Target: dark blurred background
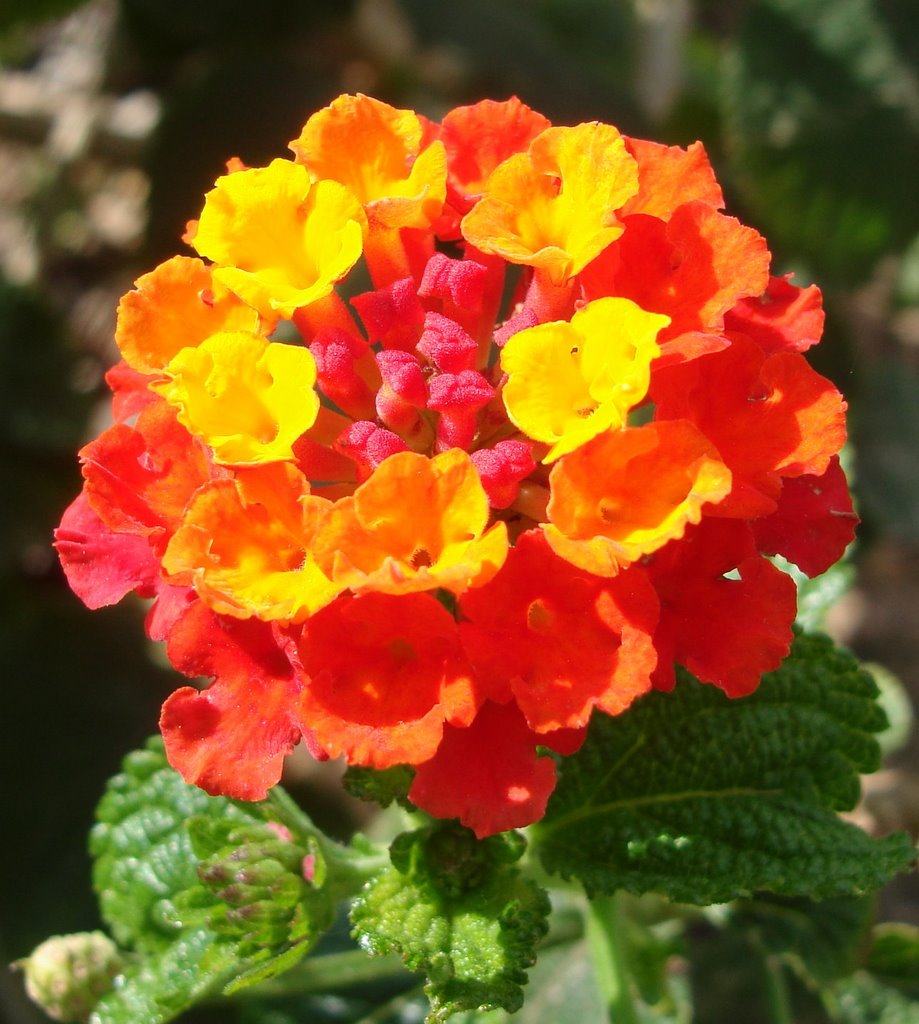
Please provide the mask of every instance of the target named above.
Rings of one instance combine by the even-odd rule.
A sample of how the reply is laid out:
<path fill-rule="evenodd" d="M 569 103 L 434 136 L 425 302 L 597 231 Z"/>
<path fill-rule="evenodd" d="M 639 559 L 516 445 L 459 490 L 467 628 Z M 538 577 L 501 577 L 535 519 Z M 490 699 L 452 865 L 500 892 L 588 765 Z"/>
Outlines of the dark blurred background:
<path fill-rule="evenodd" d="M 829 317 L 824 341 L 811 360 L 848 395 L 862 529 L 855 556 L 856 586 L 831 613 L 830 627 L 861 656 L 892 668 L 915 700 L 919 687 L 919 13 L 915 0 L 329 0 L 92 0 L 2 0 L 0 11 L 0 665 L 3 681 L 0 741 L 3 816 L 0 837 L 0 963 L 25 954 L 47 935 L 97 926 L 84 843 L 98 794 L 124 754 L 154 731 L 159 705 L 176 681 L 143 637 L 138 603 L 90 614 L 70 593 L 50 548 L 51 530 L 80 486 L 75 450 L 105 424 L 103 372 L 117 358 L 112 339 L 116 303 L 137 276 L 182 247 L 178 237 L 230 155 L 255 165 L 283 155 L 308 115 L 341 92 L 362 91 L 438 118 L 453 105 L 516 94 L 559 124 L 604 119 L 630 134 L 681 144 L 703 139 L 728 197 L 728 210 L 768 236 L 777 273 L 795 271 L 797 284 L 820 283 Z M 919 827 L 919 742 L 914 738 L 872 782 L 862 819 L 872 828 Z M 342 835 L 359 813 L 301 762 L 291 780 L 322 822 Z M 0 1019 L 30 1024 L 44 1019 L 21 1000 L 18 981 L 0 968 Z M 919 897 L 907 881 L 883 898 L 885 914 L 919 922 Z"/>

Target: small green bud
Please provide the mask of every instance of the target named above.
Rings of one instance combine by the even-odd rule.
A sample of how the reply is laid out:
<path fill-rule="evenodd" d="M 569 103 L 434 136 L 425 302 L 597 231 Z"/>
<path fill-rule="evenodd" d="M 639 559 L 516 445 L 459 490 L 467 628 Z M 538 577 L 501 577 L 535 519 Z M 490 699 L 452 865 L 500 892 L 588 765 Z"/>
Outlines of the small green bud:
<path fill-rule="evenodd" d="M 101 931 L 52 937 L 37 947 L 30 957 L 16 964 L 24 970 L 26 990 L 30 998 L 44 1009 L 47 1014 L 55 1020 L 69 1022 L 86 1021 L 102 996 L 112 989 L 114 979 L 123 969 L 123 958 L 113 941 Z"/>

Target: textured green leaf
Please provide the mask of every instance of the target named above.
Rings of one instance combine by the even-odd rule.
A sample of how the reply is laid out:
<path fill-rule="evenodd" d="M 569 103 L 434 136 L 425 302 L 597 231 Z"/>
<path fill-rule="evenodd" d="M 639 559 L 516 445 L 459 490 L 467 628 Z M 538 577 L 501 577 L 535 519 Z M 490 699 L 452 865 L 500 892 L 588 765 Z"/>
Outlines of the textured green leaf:
<path fill-rule="evenodd" d="M 296 964 L 331 924 L 337 897 L 325 888 L 329 868 L 316 836 L 298 835 L 268 819 L 267 804 L 241 804 L 210 796 L 183 781 L 167 763 L 158 737 L 125 759 L 123 773 L 112 780 L 97 810 L 98 823 L 90 839 L 95 859 L 94 881 L 104 916 L 119 943 L 134 954 L 112 992 L 101 999 L 93 1019 L 97 1024 L 156 1024 L 167 1021 L 202 998 L 240 989 L 275 976 Z"/>
<path fill-rule="evenodd" d="M 441 1021 L 461 1010 L 502 1008 L 512 1012 L 521 1006 L 527 969 L 535 962 L 535 946 L 547 930 L 548 899 L 544 891 L 521 875 L 512 863 L 523 851 L 521 839 L 512 833 L 478 842 L 470 831 L 448 822 L 401 835 L 392 846 L 393 865 L 368 884 L 352 906 L 352 924 L 360 945 L 373 955 L 399 952 L 409 970 L 426 972 L 428 978 L 425 990 L 431 1003 L 430 1021 Z"/>
<path fill-rule="evenodd" d="M 532 839 L 548 871 L 580 880 L 590 893 L 623 889 L 637 893 L 656 890 L 680 902 L 703 904 L 723 902 L 761 890 L 787 895 L 825 899 L 877 889 L 914 856 L 905 835 L 875 840 L 833 813 L 853 807 L 859 793 L 859 773 L 876 769 L 879 749 L 872 735 L 886 725 L 874 683 L 849 654 L 835 649 L 826 637 L 799 636 L 782 668 L 766 676 L 753 696 L 731 702 L 716 688 L 699 684 L 684 673 L 674 693 L 651 693 L 618 718 L 595 715 L 584 747 L 561 765 L 560 780 L 543 821 L 532 827 Z"/>
<path fill-rule="evenodd" d="M 217 943 L 214 934 L 205 928 L 184 929 L 166 950 L 142 958 L 117 981 L 115 989 L 100 1001 L 90 1019 L 90 1024 L 156 1024 L 171 1020 L 185 1009 L 202 999 L 216 994 L 237 971 L 238 957 L 235 944 L 228 942 Z"/>
<path fill-rule="evenodd" d="M 176 895 L 198 884 L 196 859 L 186 825 L 191 817 L 254 821 L 229 800 L 213 797 L 186 783 L 167 765 L 160 738 L 152 738 L 145 749 L 131 753 L 125 759 L 122 774 L 113 777 L 97 809 L 97 823 L 90 836 L 90 850 L 95 860 L 93 877 L 102 915 L 120 945 L 142 951 L 166 948 L 182 930 L 173 900 Z"/>
<path fill-rule="evenodd" d="M 872 899 L 846 897 L 822 902 L 763 895 L 753 900 L 739 903 L 731 913 L 730 926 L 745 931 L 759 950 L 789 962 L 803 979 L 816 985 L 823 985 L 849 974 L 855 969 L 860 949 L 865 939 L 874 908 Z"/>

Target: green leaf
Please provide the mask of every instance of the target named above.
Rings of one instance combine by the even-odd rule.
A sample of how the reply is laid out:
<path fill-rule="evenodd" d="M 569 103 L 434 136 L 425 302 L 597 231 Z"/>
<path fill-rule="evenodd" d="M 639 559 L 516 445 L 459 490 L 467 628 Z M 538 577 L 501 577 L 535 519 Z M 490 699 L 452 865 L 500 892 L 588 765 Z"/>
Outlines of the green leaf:
<path fill-rule="evenodd" d="M 730 914 L 729 927 L 741 929 L 759 950 L 789 963 L 800 977 L 814 986 L 823 985 L 849 974 L 854 970 L 873 914 L 874 906 L 872 899 L 847 897 L 821 902 L 801 898 L 795 899 L 763 895 L 752 900 L 738 903 Z"/>
<path fill-rule="evenodd" d="M 406 797 L 414 777 L 414 769 L 407 765 L 397 765 L 387 769 L 381 770 L 360 766 L 348 766 L 343 777 L 343 783 L 347 791 L 356 798 L 377 803 L 386 808 L 395 801 L 406 808 L 411 806 Z"/>
<path fill-rule="evenodd" d="M 235 944 L 228 942 L 217 943 L 213 933 L 205 928 L 184 929 L 170 946 L 159 953 L 143 957 L 121 977 L 115 989 L 100 1000 L 90 1018 L 90 1024 L 159 1024 L 170 1020 L 201 999 L 215 995 L 237 971 L 238 961 Z"/>
<path fill-rule="evenodd" d="M 873 942 L 864 966 L 881 982 L 901 988 L 915 998 L 919 998 L 919 928 L 901 923 L 886 923 L 877 926 L 872 933 Z"/>
<path fill-rule="evenodd" d="M 95 1024 L 156 1024 L 169 1020 L 199 1000 L 223 992 L 227 994 L 278 975 L 296 964 L 331 924 L 338 896 L 326 885 L 330 878 L 325 850 L 317 836 L 293 833 L 288 827 L 270 820 L 274 804 L 241 804 L 208 795 L 185 782 L 167 763 L 158 737 L 125 759 L 124 772 L 111 781 L 97 811 L 98 823 L 91 836 L 91 851 L 96 859 L 94 877 L 102 912 L 120 945 L 134 953 L 114 990 L 101 999 L 92 1018 Z"/>
<path fill-rule="evenodd" d="M 615 719 L 595 714 L 585 746 L 561 763 L 560 780 L 543 821 L 532 827 L 532 838 L 547 870 L 582 882 L 589 893 L 658 891 L 677 901 L 700 904 L 723 902 L 763 890 L 785 895 L 827 899 L 877 889 L 912 860 L 914 852 L 903 834 L 875 840 L 834 813 L 853 807 L 859 795 L 859 773 L 876 769 L 879 749 L 873 735 L 886 725 L 874 682 L 850 656 L 822 637 L 798 636 L 788 659 L 750 697 L 732 701 L 716 688 L 700 684 L 684 673 L 674 693 L 651 693 Z"/>
<path fill-rule="evenodd" d="M 452 823 L 441 823 L 399 836 L 392 847 L 392 866 L 369 883 L 353 905 L 351 916 L 355 937 L 372 956 L 398 952 L 410 970 L 427 972 L 426 991 L 432 1006 L 428 1021 L 441 1021 L 462 1010 L 502 1008 L 512 1012 L 522 1005 L 526 971 L 535 961 L 535 946 L 547 930 L 548 897 L 535 883 L 522 877 L 513 863 L 523 852 L 522 838 L 512 832 L 478 842 L 470 831 Z"/>
<path fill-rule="evenodd" d="M 94 858 L 93 883 L 99 898 L 101 913 L 119 945 L 142 951 L 164 949 L 175 939 L 182 928 L 172 899 L 178 894 L 198 885 L 197 862 L 187 828 L 188 819 L 203 817 L 241 822 L 254 820 L 227 799 L 211 797 L 198 788 L 185 783 L 166 763 L 160 738 L 149 739 L 146 749 L 130 753 L 125 759 L 122 773 L 112 779 L 97 809 L 97 824 L 90 835 L 90 851 Z"/>

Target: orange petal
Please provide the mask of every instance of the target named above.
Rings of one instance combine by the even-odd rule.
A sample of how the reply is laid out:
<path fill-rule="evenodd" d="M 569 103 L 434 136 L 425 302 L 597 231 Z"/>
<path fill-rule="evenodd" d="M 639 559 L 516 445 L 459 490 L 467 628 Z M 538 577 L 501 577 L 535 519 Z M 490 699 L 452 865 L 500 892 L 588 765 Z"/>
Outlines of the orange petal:
<path fill-rule="evenodd" d="M 298 139 L 289 144 L 298 162 L 305 165 L 315 179 L 339 182 L 350 190 L 365 209 L 368 219 L 387 228 L 428 228 L 441 212 L 446 192 L 446 158 L 443 144 L 437 141 L 422 149 L 423 128 L 414 111 L 398 109 L 380 101 L 359 94 L 341 96 L 309 118 Z"/>
<path fill-rule="evenodd" d="M 318 562 L 332 578 L 358 592 L 371 590 L 400 594 L 443 587 L 458 594 L 489 579 L 503 563 L 507 550 L 507 533 L 503 522 L 488 528 L 489 502 L 470 456 L 460 449 L 452 449 L 431 458 L 411 452 L 399 452 L 384 460 L 354 494 L 335 503 L 324 520 L 312 549 Z"/>
<path fill-rule="evenodd" d="M 549 120 L 523 103 L 515 96 L 504 102 L 484 100 L 469 106 L 461 106 L 452 110 L 443 118 L 440 136 L 446 148 L 451 183 L 462 197 L 477 197 L 483 192 L 488 178 L 497 166 L 513 154 L 526 151 L 533 139 L 552 125 Z"/>
<path fill-rule="evenodd" d="M 564 457 L 550 472 L 551 496 L 548 507 L 549 524 L 543 526 L 548 542 L 555 552 L 578 567 L 602 576 L 613 576 L 626 565 L 682 536 L 687 524 L 700 522 L 703 505 L 720 502 L 730 491 L 731 474 L 707 439 L 687 420 L 671 420 L 605 434 Z"/>
<path fill-rule="evenodd" d="M 300 621 L 332 601 L 342 589 L 321 573 L 309 551 L 318 520 L 329 504 L 325 499 L 310 496 L 308 482 L 295 468 L 282 463 L 237 472 L 237 479 L 216 481 L 202 488 L 189 505 L 181 526 L 170 542 L 162 561 L 165 571 L 177 579 L 192 583 L 200 597 L 216 612 L 240 618 L 254 616 L 267 621 Z"/>
<path fill-rule="evenodd" d="M 623 207 L 622 216 L 640 213 L 668 220 L 678 206 L 698 199 L 717 209 L 724 207 L 723 195 L 702 143 L 696 141 L 686 149 L 676 146 L 668 146 L 645 140 L 625 137 L 626 147 L 638 163 L 639 190 Z"/>
<path fill-rule="evenodd" d="M 268 334 L 272 323 L 261 324 L 258 313 L 212 278 L 211 269 L 198 259 L 175 255 L 135 282 L 135 289 L 126 293 L 119 302 L 115 339 L 127 365 L 145 374 L 157 373 L 183 348 L 196 346 L 212 334 L 225 330 L 243 330 Z"/>
<path fill-rule="evenodd" d="M 497 167 L 489 178 L 482 198 L 462 222 L 463 237 L 482 251 L 499 255 L 511 262 L 546 270 L 554 284 L 560 285 L 579 272 L 622 233 L 623 228 L 614 213 L 638 190 L 636 165 L 616 128 L 595 122 L 571 128 L 549 128 L 532 141 L 527 153 L 514 154 Z"/>

